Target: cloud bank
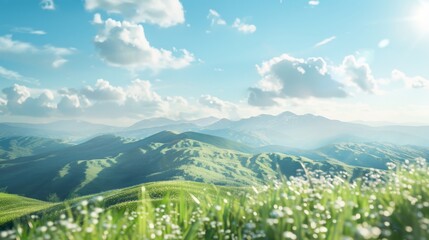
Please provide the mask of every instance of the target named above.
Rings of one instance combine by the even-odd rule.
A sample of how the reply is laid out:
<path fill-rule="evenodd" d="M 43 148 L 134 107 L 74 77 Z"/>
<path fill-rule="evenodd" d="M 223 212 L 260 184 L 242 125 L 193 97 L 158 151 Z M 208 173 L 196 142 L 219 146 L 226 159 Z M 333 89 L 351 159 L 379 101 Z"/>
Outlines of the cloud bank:
<path fill-rule="evenodd" d="M 112 14 L 118 14 L 124 17 L 128 21 L 139 23 L 146 23 L 155 24 L 164 27 L 170 27 L 179 24 L 184 23 L 185 20 L 183 7 L 179 0 L 129 0 L 125 1 L 121 0 L 85 0 L 85 8 L 91 11 L 100 9 Z"/>
<path fill-rule="evenodd" d="M 203 95 L 196 100 L 191 100 L 178 96 L 160 96 L 153 88 L 152 84 L 148 81 L 136 79 L 126 86 L 114 86 L 109 81 L 102 79 L 98 79 L 94 85 L 88 85 L 78 89 L 70 88 L 66 88 L 57 90 L 45 89 L 34 89 L 23 85 L 17 84 L 2 90 L 0 96 L 0 111 L 1 115 L 18 116 L 41 117 L 77 118 L 81 117 L 95 119 L 119 119 L 123 118 L 132 119 L 138 119 L 154 117 L 185 118 L 189 119 L 200 117 L 214 116 L 221 117 L 237 117 L 237 105 L 210 95 Z"/>

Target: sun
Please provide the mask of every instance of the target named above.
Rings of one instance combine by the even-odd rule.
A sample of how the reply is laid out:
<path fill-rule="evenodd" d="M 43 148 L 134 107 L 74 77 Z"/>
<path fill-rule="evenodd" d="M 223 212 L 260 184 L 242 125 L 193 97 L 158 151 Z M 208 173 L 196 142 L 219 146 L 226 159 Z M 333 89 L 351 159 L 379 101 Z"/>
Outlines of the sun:
<path fill-rule="evenodd" d="M 421 2 L 421 3 L 417 9 L 416 9 L 413 19 L 414 23 L 415 21 L 416 26 L 421 33 L 429 33 L 429 2 Z"/>

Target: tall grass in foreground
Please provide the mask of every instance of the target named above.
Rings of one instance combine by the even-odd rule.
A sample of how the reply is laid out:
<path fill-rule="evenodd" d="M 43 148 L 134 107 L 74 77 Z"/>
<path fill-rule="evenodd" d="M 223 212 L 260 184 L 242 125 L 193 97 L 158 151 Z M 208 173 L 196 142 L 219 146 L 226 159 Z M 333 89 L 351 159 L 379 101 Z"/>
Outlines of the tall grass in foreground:
<path fill-rule="evenodd" d="M 0 233 L 0 238 L 25 239 L 339 239 L 343 240 L 364 239 L 429 239 L 429 169 L 424 159 L 418 159 L 411 163 L 407 162 L 399 167 L 389 163 L 389 172 L 375 171 L 352 183 L 347 182 L 348 176 L 344 173 L 333 176 L 320 172 L 306 173 L 301 177 L 295 177 L 272 182 L 269 186 L 256 187 L 237 195 L 227 194 L 216 198 L 191 195 L 185 192 L 174 200 L 167 198 L 157 201 L 148 201 L 149 196 L 143 187 L 141 199 L 135 208 L 113 209 L 105 209 L 98 207 L 102 202 L 101 198 L 96 201 L 84 201 L 68 210 L 56 219 L 38 219 L 15 225 L 14 229 Z"/>

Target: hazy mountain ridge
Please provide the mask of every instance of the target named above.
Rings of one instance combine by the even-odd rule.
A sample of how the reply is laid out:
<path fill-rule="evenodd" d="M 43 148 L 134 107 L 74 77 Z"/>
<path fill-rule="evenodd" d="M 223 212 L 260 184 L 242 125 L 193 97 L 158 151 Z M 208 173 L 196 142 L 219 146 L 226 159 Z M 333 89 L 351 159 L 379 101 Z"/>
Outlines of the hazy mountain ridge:
<path fill-rule="evenodd" d="M 256 149 L 229 140 L 203 134 L 190 132 L 178 134 L 164 131 L 144 139 L 131 142 L 124 138 L 112 135 L 99 136 L 84 143 L 64 149 L 34 156 L 5 161 L 0 164 L 0 188 L 7 188 L 7 192 L 43 199 L 54 193 L 61 198 L 65 198 L 77 195 L 82 195 L 126 187 L 147 182 L 166 180 L 186 180 L 204 182 L 226 185 L 247 185 L 265 183 L 278 175 L 278 166 L 282 172 L 288 176 L 297 174 L 297 170 L 302 168 L 300 162 L 304 162 L 309 169 L 322 169 L 326 171 L 350 171 L 351 167 L 328 160 L 319 162 L 303 157 L 289 155 L 282 153 L 256 153 Z"/>
<path fill-rule="evenodd" d="M 138 139 L 142 139 L 164 130 L 179 132 L 198 132 L 225 138 L 251 146 L 256 147 L 271 145 L 278 145 L 301 149 L 315 149 L 326 145 L 345 142 L 363 143 L 368 142 L 382 142 L 403 145 L 412 145 L 429 146 L 429 126 L 381 126 L 375 127 L 362 124 L 343 122 L 309 114 L 299 116 L 288 111 L 278 115 L 261 115 L 234 121 L 226 119 L 217 119 L 212 117 L 188 121 L 184 120 L 173 120 L 165 118 L 157 118 L 142 120 L 129 127 L 113 127 L 79 121 L 63 121 L 46 124 L 22 124 L 0 123 L 0 136 L 30 136 L 62 138 L 76 142 L 81 142 L 101 134 L 111 133 L 120 136 Z"/>
<path fill-rule="evenodd" d="M 61 140 L 45 138 L 35 137 L 5 137 L 0 139 L 0 161 L 13 159 L 21 157 L 30 156 L 62 149 L 63 149 L 72 145 L 65 143 Z"/>
<path fill-rule="evenodd" d="M 297 115 L 290 112 L 285 112 L 276 116 L 270 115 L 261 115 L 236 121 L 232 121 L 224 119 L 206 128 L 211 134 L 228 138 L 249 144 L 255 144 L 255 138 L 246 143 L 246 137 L 240 138 L 240 133 L 260 139 L 264 144 L 258 145 L 277 145 L 286 146 L 291 148 L 312 149 L 335 143 L 348 142 L 364 143 L 367 142 L 384 142 L 402 145 L 414 145 L 429 146 L 429 127 L 397 126 L 373 127 L 361 124 L 343 122 L 309 114 L 303 115 Z M 236 134 L 230 134 L 231 131 Z"/>

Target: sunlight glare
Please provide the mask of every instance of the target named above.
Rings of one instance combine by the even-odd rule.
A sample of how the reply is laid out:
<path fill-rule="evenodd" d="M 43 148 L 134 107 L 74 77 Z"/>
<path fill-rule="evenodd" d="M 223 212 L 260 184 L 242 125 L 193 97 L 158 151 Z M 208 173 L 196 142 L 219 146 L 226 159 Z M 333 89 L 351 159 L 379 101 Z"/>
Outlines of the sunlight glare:
<path fill-rule="evenodd" d="M 414 20 L 419 31 L 426 34 L 427 33 L 429 33 L 429 2 L 422 2 L 416 11 L 415 15 L 414 16 Z"/>

